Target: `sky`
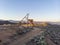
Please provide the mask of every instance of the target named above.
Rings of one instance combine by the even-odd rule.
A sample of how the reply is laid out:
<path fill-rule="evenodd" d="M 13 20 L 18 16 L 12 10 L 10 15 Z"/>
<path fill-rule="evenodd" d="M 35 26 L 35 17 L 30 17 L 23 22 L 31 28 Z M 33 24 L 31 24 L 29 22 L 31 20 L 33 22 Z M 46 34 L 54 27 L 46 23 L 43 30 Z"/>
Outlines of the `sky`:
<path fill-rule="evenodd" d="M 7 20 L 20 20 L 28 13 L 29 13 L 29 17 L 30 19 L 34 19 L 36 21 L 60 21 L 60 0 L 0 0 L 0 19 Z"/>

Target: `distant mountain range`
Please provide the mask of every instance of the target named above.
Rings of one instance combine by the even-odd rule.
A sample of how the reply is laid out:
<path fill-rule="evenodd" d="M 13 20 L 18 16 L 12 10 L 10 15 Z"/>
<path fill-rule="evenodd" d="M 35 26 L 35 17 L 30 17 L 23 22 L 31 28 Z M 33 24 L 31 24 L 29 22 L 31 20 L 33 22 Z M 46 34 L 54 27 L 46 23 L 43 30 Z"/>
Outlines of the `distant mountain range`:
<path fill-rule="evenodd" d="M 0 20 L 0 25 L 7 24 L 15 24 L 20 22 L 21 21 L 9 20 Z M 55 24 L 60 25 L 60 22 L 48 22 L 46 23 Z M 36 21 L 33 23 L 43 23 L 39 21 L 36 22 Z"/>
<path fill-rule="evenodd" d="M 0 20 L 0 25 L 7 24 L 16 24 L 17 22 L 18 21 L 8 20 Z"/>
<path fill-rule="evenodd" d="M 14 23 L 19 23 L 21 21 L 10 20 L 7 21 Z"/>

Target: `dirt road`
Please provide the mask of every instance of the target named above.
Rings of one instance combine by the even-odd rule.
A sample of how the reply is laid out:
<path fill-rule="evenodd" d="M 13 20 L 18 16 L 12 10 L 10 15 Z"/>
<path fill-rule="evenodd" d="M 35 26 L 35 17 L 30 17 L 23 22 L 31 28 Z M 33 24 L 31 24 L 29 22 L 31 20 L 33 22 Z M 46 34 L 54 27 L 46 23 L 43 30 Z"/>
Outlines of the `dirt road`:
<path fill-rule="evenodd" d="M 10 44 L 11 45 L 23 45 L 27 42 L 32 38 L 35 36 L 40 35 L 43 31 L 40 30 L 42 29 L 36 28 L 33 30 L 32 30 L 23 36 L 22 36 L 18 39 Z"/>

